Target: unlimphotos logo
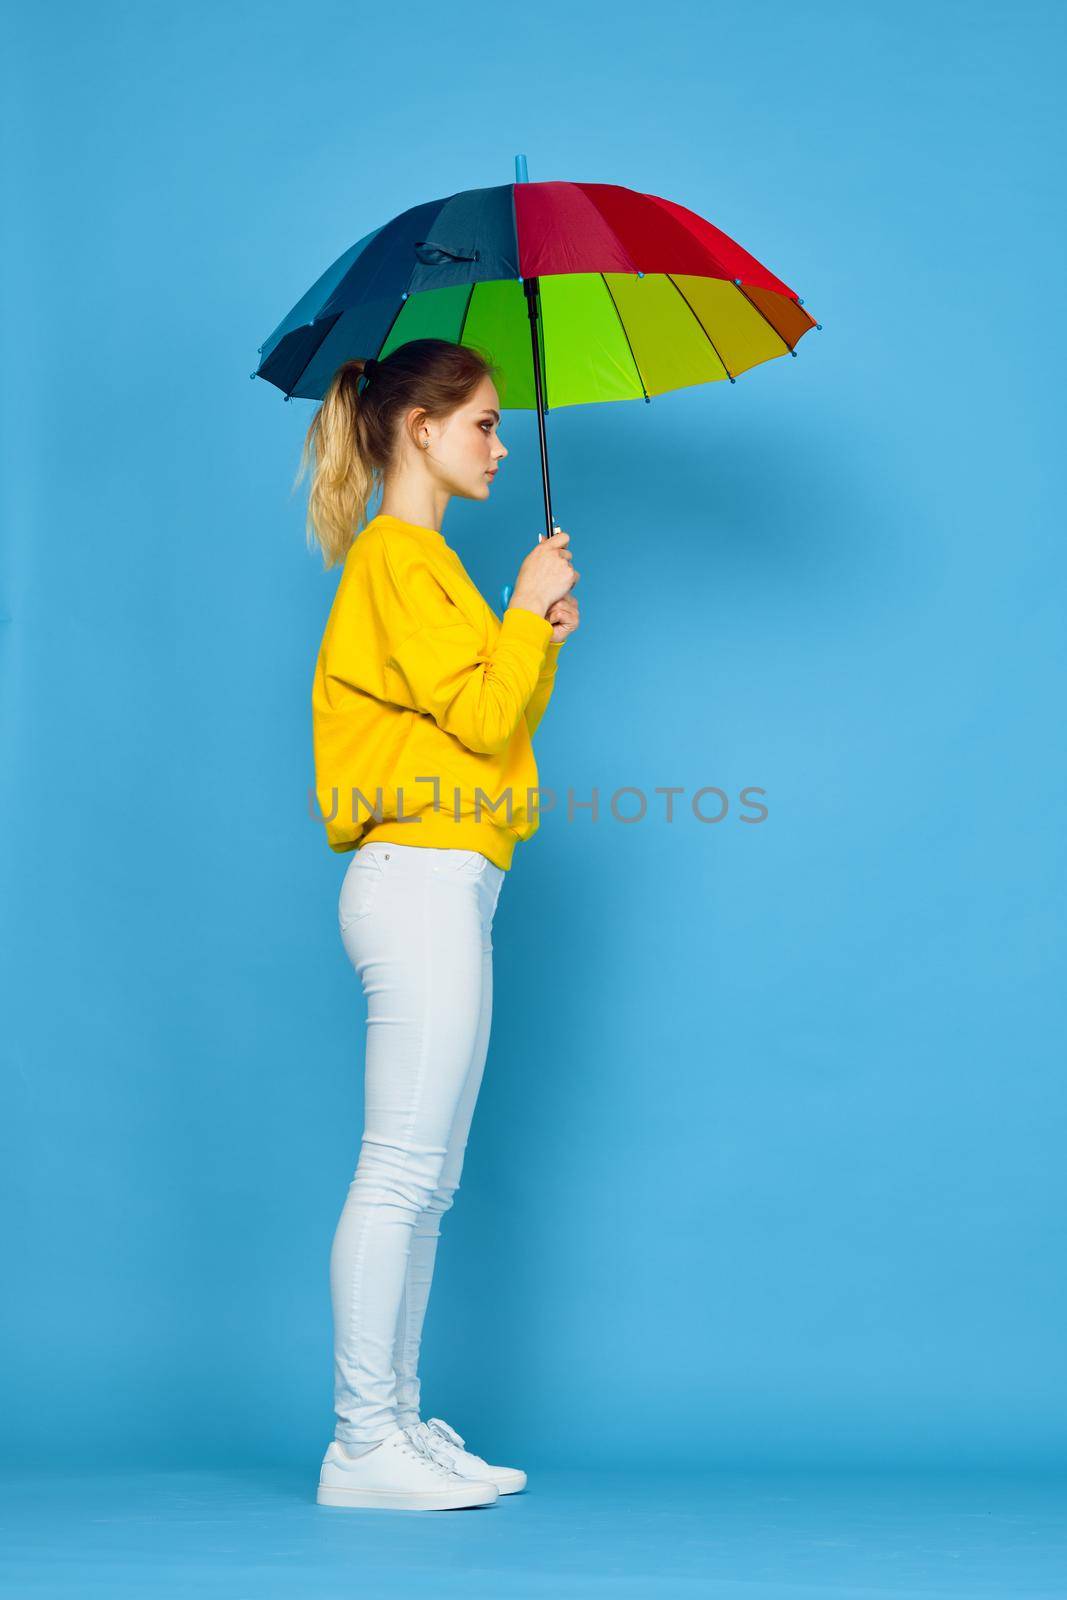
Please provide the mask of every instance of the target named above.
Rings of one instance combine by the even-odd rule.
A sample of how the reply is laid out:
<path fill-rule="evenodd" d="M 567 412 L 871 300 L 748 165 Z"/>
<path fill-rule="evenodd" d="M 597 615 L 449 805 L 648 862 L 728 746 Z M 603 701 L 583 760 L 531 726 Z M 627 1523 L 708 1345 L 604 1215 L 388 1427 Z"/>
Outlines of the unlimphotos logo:
<path fill-rule="evenodd" d="M 665 797 L 662 802 L 650 801 L 647 792 L 639 786 L 623 785 L 612 790 L 607 803 L 611 820 L 624 824 L 640 823 L 649 819 L 674 823 L 680 814 L 705 824 L 719 824 L 733 814 L 729 794 L 720 786 L 706 785 L 695 790 L 687 803 L 675 800 L 688 792 L 680 785 L 653 786 L 652 795 Z M 486 813 L 494 820 L 503 807 L 505 821 L 511 826 L 516 819 L 515 797 L 510 785 L 494 798 L 477 785 L 473 792 L 473 807 L 458 787 L 453 787 L 451 808 L 443 804 L 441 779 L 435 775 L 416 776 L 415 783 L 432 785 L 432 799 L 428 805 L 425 791 L 409 799 L 410 809 L 405 809 L 405 792 L 402 785 L 388 792 L 396 795 L 396 811 L 389 820 L 418 824 L 426 812 L 448 815 L 453 821 L 481 820 Z M 330 811 L 322 811 L 315 788 L 308 787 L 309 815 L 319 823 L 384 821 L 384 793 L 379 785 L 372 802 L 360 788 L 352 787 L 343 804 L 338 787 L 330 788 Z M 539 818 L 558 809 L 559 797 L 551 787 L 527 787 L 521 815 L 524 819 Z M 593 786 L 590 799 L 580 799 L 573 788 L 566 789 L 566 822 L 573 823 L 579 813 L 589 813 L 580 820 L 601 821 L 599 786 Z M 755 812 L 751 816 L 738 809 L 737 820 L 750 826 L 764 822 L 769 813 L 762 800 L 749 797 L 766 795 L 765 788 L 748 785 L 735 796 L 739 806 Z"/>

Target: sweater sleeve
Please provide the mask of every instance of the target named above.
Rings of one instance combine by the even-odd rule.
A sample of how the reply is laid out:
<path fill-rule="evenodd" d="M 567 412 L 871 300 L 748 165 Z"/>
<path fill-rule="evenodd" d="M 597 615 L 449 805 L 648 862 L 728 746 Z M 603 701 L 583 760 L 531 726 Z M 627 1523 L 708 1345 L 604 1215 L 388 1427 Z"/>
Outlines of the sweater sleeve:
<path fill-rule="evenodd" d="M 545 663 L 525 712 L 527 727 L 531 736 L 535 733 L 552 696 L 559 656 L 564 641 L 550 641 L 547 647 Z"/>
<path fill-rule="evenodd" d="M 552 623 L 530 611 L 512 606 L 505 610 L 494 649 L 488 654 L 467 620 L 424 624 L 390 651 L 386 664 L 392 699 L 433 717 L 440 727 L 477 753 L 500 753 L 507 747 L 539 685 L 552 632 Z"/>

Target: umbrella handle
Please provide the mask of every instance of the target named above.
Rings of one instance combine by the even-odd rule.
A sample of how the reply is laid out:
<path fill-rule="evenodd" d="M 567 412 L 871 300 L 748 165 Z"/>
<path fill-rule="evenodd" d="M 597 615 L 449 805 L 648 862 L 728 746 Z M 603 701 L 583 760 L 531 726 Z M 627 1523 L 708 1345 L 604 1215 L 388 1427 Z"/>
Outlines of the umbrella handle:
<path fill-rule="evenodd" d="M 511 594 L 513 593 L 511 585 L 505 585 L 501 592 L 502 606 L 506 611 Z M 560 531 L 560 525 L 554 519 L 553 524 L 553 528 L 556 532 Z M 545 536 L 539 532 L 538 539 L 538 543 L 542 542 Z"/>

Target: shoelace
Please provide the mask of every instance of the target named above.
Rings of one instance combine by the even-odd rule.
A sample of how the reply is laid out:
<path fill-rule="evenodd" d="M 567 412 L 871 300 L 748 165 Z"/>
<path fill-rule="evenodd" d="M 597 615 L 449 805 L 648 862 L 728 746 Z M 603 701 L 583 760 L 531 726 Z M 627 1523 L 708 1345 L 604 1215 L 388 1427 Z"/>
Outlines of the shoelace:
<path fill-rule="evenodd" d="M 454 1477 L 455 1471 L 451 1464 L 442 1453 L 435 1449 L 432 1440 L 422 1432 L 423 1425 L 417 1424 L 404 1429 L 411 1451 L 417 1454 L 423 1462 L 427 1462 L 436 1470 Z"/>
<path fill-rule="evenodd" d="M 448 1473 L 464 1475 L 454 1461 L 450 1448 L 445 1441 L 448 1436 L 458 1441 L 459 1435 L 444 1422 L 439 1430 L 431 1429 L 429 1422 L 416 1422 L 414 1426 L 424 1449 L 434 1461 L 439 1461 Z"/>
<path fill-rule="evenodd" d="M 460 1448 L 464 1448 L 464 1439 L 441 1418 L 429 1418 L 425 1427 L 433 1429 Z"/>

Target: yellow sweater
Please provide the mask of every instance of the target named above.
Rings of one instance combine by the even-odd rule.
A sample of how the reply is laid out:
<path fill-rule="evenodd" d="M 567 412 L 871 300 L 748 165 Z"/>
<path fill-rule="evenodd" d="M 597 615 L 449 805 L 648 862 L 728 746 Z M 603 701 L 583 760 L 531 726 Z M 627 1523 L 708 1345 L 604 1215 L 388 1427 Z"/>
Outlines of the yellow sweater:
<path fill-rule="evenodd" d="M 379 513 L 357 536 L 346 556 L 317 659 L 312 693 L 313 735 L 317 801 L 331 850 L 348 852 L 371 840 L 477 850 L 506 871 L 518 841 L 531 837 L 538 827 L 537 769 L 531 738 L 550 700 L 561 644 L 552 641 L 552 623 L 531 611 L 510 605 L 498 619 L 441 533 Z"/>

